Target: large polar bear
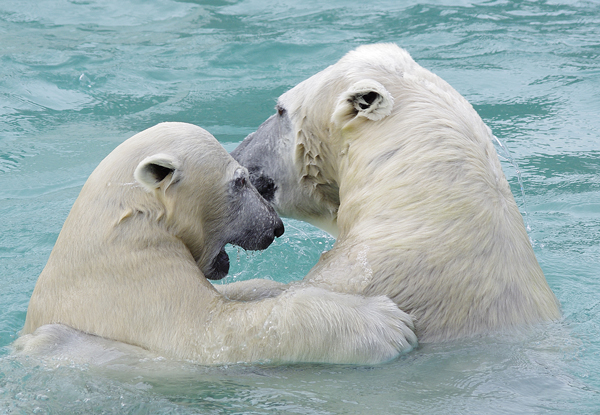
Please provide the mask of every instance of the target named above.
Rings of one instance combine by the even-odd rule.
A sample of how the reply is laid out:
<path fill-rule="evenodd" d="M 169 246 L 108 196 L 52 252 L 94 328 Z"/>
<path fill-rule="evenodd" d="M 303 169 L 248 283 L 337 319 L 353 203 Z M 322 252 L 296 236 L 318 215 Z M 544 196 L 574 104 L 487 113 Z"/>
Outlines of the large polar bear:
<path fill-rule="evenodd" d="M 407 52 L 390 43 L 359 47 L 328 68 L 306 80 L 281 96 L 276 107 L 277 112 L 242 142 L 231 155 L 249 170 L 252 182 L 281 215 L 308 221 L 338 237 L 335 244 L 301 282 L 292 285 L 323 287 L 341 292 L 368 295 L 387 295 L 415 319 L 419 342 L 443 341 L 560 318 L 559 305 L 548 285 L 534 255 L 523 221 L 503 173 L 493 145 L 491 132 L 468 102 L 446 82 L 417 64 Z M 232 298 L 252 298 L 276 295 L 287 287 L 267 281 L 252 280 L 223 287 L 222 291 Z"/>
<path fill-rule="evenodd" d="M 17 340 L 16 349 L 22 352 L 44 350 L 44 341 L 57 342 L 82 339 L 73 330 L 137 346 L 156 353 L 206 364 L 263 361 L 302 361 L 348 363 L 372 363 L 386 361 L 415 345 L 411 319 L 390 300 L 382 296 L 373 298 L 337 293 L 314 287 L 298 288 L 278 297 L 254 302 L 234 302 L 220 295 L 206 278 L 218 279 L 226 275 L 230 264 L 223 248 L 229 242 L 247 249 L 264 249 L 284 231 L 281 220 L 250 183 L 246 169 L 240 166 L 211 135 L 199 127 L 182 123 L 163 123 L 142 132 L 125 141 L 103 160 L 87 180 L 66 221 L 48 261 L 38 280 L 30 301 L 22 337 Z"/>

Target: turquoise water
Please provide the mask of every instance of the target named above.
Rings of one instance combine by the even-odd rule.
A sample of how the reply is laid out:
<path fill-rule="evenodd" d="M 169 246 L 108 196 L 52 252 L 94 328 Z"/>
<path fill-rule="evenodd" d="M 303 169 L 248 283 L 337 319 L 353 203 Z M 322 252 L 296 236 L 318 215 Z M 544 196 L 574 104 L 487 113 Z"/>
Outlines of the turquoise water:
<path fill-rule="evenodd" d="M 363 1 L 220 0 L 204 1 L 25 0 L 0 2 L 0 322 L 0 413 L 98 413 L 249 414 L 278 413 L 317 414 L 505 414 L 600 414 L 600 20 L 600 5 L 596 2 L 437 1 L 433 2 Z M 155 361 L 99 368 L 68 364 L 61 367 L 11 358 L 8 347 L 24 323 L 28 299 L 78 191 L 98 162 L 124 139 L 161 121 L 188 121 L 210 130 L 229 151 L 273 112 L 276 96 L 340 58 L 346 52 L 362 43 L 393 42 L 407 49 L 419 63 L 446 79 L 473 104 L 494 132 L 511 150 L 521 174 L 526 196 L 523 201 L 515 167 L 504 161 L 505 171 L 528 222 L 535 251 L 550 284 L 562 304 L 564 320 L 517 337 L 498 336 L 423 347 L 393 362 L 379 366 L 291 365 L 287 366 L 239 365 L 206 368 L 186 363 Z M 264 253 L 250 254 L 229 248 L 232 265 L 230 281 L 260 276 L 285 281 L 301 278 L 334 240 L 302 222 L 286 221 L 286 234 Z"/>

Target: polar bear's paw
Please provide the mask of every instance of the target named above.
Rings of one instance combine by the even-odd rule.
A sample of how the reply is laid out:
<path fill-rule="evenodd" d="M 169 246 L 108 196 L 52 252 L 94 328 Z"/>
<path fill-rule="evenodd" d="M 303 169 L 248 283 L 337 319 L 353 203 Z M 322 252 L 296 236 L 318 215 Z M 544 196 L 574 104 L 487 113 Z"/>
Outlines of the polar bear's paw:
<path fill-rule="evenodd" d="M 277 298 L 278 302 L 271 313 L 271 317 L 266 325 L 267 330 L 274 329 L 280 334 L 280 338 L 292 342 L 291 344 L 279 344 L 284 349 L 304 356 L 305 361 L 338 363 L 371 364 L 383 363 L 413 349 L 417 344 L 412 317 L 398 308 L 396 304 L 385 296 L 373 297 L 345 294 L 314 287 L 292 287 Z M 303 319 L 298 319 L 297 315 L 302 315 Z"/>
<path fill-rule="evenodd" d="M 414 331 L 414 322 L 412 316 L 399 309 L 397 305 L 387 297 L 383 296 L 376 297 L 366 297 L 362 313 L 366 319 L 367 331 L 369 338 L 371 338 L 374 344 L 386 342 L 400 352 L 408 352 L 417 346 L 418 342 L 417 337 Z"/>

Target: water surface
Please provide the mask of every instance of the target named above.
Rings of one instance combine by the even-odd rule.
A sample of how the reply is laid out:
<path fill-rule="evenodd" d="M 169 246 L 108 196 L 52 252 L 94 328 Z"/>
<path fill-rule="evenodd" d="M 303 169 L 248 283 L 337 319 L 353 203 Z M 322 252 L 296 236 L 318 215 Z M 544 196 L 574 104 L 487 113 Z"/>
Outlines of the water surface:
<path fill-rule="evenodd" d="M 0 3 L 0 294 L 0 413 L 172 413 L 235 414 L 248 413 L 351 414 L 509 413 L 516 414 L 588 414 L 600 412 L 600 7 L 597 2 L 559 1 L 455 1 L 407 2 L 217 0 L 205 1 L 26 0 Z M 359 44 L 391 41 L 407 49 L 420 64 L 443 77 L 470 101 L 499 138 L 509 147 L 520 169 L 526 196 L 523 202 L 515 168 L 505 161 L 503 167 L 529 224 L 535 251 L 550 285 L 562 304 L 564 320 L 518 336 L 499 336 L 423 347 L 395 361 L 381 366 L 291 365 L 233 365 L 215 368 L 165 361 L 139 362 L 136 366 L 95 368 L 71 364 L 60 366 L 12 359 L 8 347 L 24 323 L 29 297 L 71 206 L 88 175 L 111 150 L 128 137 L 161 121 L 188 121 L 210 130 L 230 151 L 272 113 L 278 95 L 332 63 Z M 288 282 L 302 277 L 334 241 L 321 231 L 297 221 L 286 221 L 286 234 L 263 254 L 249 254 L 230 248 L 232 281 L 260 276 Z"/>

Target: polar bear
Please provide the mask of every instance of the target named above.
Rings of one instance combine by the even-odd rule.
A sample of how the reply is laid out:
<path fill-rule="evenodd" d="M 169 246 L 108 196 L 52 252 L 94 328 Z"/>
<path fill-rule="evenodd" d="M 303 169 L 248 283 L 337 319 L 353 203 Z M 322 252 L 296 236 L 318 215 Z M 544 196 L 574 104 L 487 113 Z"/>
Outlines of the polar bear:
<path fill-rule="evenodd" d="M 391 43 L 360 46 L 334 64 L 283 94 L 278 100 L 275 113 L 232 152 L 233 157 L 249 170 L 251 180 L 264 197 L 270 201 L 280 215 L 308 221 L 337 237 L 336 243 L 296 287 L 315 286 L 352 294 L 389 296 L 406 312 L 414 316 L 419 342 L 439 342 L 554 320 L 560 317 L 559 305 L 548 285 L 534 254 L 521 216 L 503 173 L 493 145 L 491 132 L 468 102 L 445 81 L 418 65 L 406 51 Z M 221 292 L 238 299 L 274 296 L 288 287 L 267 281 L 252 280 L 224 286 Z"/>
<path fill-rule="evenodd" d="M 83 338 L 72 330 L 140 347 L 155 353 L 205 364 L 266 361 L 287 362 L 377 363 L 391 359 L 416 345 L 411 318 L 384 296 L 372 298 L 333 292 L 317 287 L 298 288 L 278 297 L 252 302 L 231 301 L 220 294 L 206 278 L 217 279 L 226 275 L 230 263 L 223 248 L 228 242 L 252 250 L 265 248 L 284 231 L 282 221 L 249 182 L 247 170 L 239 165 L 210 134 L 199 127 L 183 123 L 163 123 L 137 134 L 120 145 L 100 163 L 84 185 L 67 218 L 48 261 L 37 282 L 30 301 L 21 338 L 17 340 L 17 351 L 31 352 L 43 348 L 43 341 L 60 342 L 60 337 L 77 340 Z M 103 349 L 91 347 L 89 335 L 84 341 L 87 350 Z"/>

